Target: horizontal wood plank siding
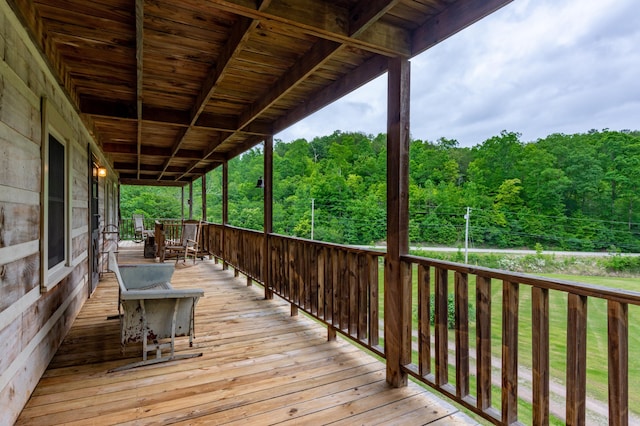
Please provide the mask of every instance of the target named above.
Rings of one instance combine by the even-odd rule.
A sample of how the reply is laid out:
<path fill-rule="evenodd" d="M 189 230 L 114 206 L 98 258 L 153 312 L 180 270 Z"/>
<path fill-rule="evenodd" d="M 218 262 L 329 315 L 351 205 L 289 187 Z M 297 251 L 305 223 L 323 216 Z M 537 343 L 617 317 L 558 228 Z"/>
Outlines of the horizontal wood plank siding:
<path fill-rule="evenodd" d="M 0 424 L 13 424 L 88 296 L 88 180 L 87 143 L 95 145 L 85 125 L 67 99 L 15 15 L 4 0 L 0 5 L 0 343 Z M 68 230 L 72 254 L 69 273 L 48 292 L 41 294 L 40 230 L 42 226 L 40 204 L 42 171 L 41 146 L 42 129 L 41 118 L 41 101 L 43 97 L 63 118 L 70 132 L 68 147 L 71 180 L 70 203 L 72 207 L 72 228 Z"/>

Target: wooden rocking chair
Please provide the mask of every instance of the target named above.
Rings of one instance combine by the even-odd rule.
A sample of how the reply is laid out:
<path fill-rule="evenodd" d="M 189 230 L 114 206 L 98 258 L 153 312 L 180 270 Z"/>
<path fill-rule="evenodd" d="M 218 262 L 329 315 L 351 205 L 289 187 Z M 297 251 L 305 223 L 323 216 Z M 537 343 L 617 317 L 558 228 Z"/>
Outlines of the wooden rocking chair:
<path fill-rule="evenodd" d="M 199 249 L 199 243 L 201 231 L 201 226 L 202 222 L 197 220 L 185 220 L 182 225 L 181 238 L 179 242 L 174 242 L 166 241 L 165 246 L 165 258 L 176 256 L 176 264 L 182 256 L 184 262 L 186 262 L 187 257 L 193 256 L 194 265 Z"/>

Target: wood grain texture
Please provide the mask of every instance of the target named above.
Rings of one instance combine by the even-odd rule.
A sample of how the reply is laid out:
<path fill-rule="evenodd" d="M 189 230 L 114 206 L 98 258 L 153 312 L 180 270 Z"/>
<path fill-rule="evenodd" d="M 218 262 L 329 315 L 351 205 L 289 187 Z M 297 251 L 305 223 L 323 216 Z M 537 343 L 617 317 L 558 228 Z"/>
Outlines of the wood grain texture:
<path fill-rule="evenodd" d="M 538 288 L 532 288 L 532 352 L 533 398 L 533 424 L 538 425 L 544 425 L 549 423 L 549 310 L 549 290 Z"/>
<path fill-rule="evenodd" d="M 608 325 L 608 343 L 609 353 L 608 357 L 609 393 L 609 425 L 628 425 L 629 403 L 629 380 L 628 376 L 629 370 L 628 359 L 629 353 L 628 330 L 629 325 L 628 312 L 628 305 L 611 301 L 607 303 Z"/>
<path fill-rule="evenodd" d="M 121 178 L 142 183 L 164 182 L 186 184 L 259 143 L 266 136 L 273 135 L 389 70 L 387 59 L 406 60 L 509 2 L 505 0 L 480 1 L 476 0 L 377 0 L 372 2 L 349 0 L 334 2 L 307 0 L 274 0 L 257 2 L 247 0 L 177 1 L 173 2 L 105 0 L 97 4 L 78 1 L 39 0 L 35 2 L 7 0 L 44 56 L 57 80 L 98 140 L 107 146 L 124 145 L 130 149 L 112 158 Z M 34 71 L 22 55 L 25 40 L 3 34 L 5 62 L 26 82 Z M 11 111 L 0 107 L 0 116 L 27 136 L 31 130 L 24 119 L 31 108 L 27 100 Z M 164 148 L 152 164 L 160 169 L 143 170 L 148 163 L 145 152 L 150 148 Z M 197 152 L 197 159 L 182 156 L 188 151 Z M 7 96 L 20 96 L 19 92 L 5 91 Z"/>
<path fill-rule="evenodd" d="M 566 384 L 567 392 L 566 415 L 566 420 L 568 424 L 585 424 L 586 418 L 586 372 L 587 334 L 586 330 L 587 326 L 587 297 L 572 294 L 568 294 L 568 315 L 567 322 L 573 326 L 567 328 L 567 359 Z"/>
<path fill-rule="evenodd" d="M 202 357 L 167 363 L 116 373 L 106 373 L 111 368 L 125 364 L 139 357 L 139 348 L 127 348 L 124 354 L 119 351 L 117 320 L 106 320 L 106 316 L 117 312 L 117 287 L 111 274 L 106 274 L 92 298 L 85 305 L 18 420 L 17 425 L 86 424 L 144 423 L 213 424 L 261 424 L 279 422 L 295 424 L 333 423 L 352 424 L 390 423 L 403 418 L 402 424 L 433 421 L 455 415 L 457 411 L 447 404 L 441 406 L 437 398 L 413 384 L 401 389 L 394 389 L 385 384 L 385 365 L 341 339 L 328 342 L 323 327 L 303 316 L 289 317 L 289 304 L 279 299 L 264 300 L 261 290 L 255 286 L 247 287 L 244 281 L 211 260 L 207 260 L 175 271 L 173 282 L 176 288 L 202 287 L 206 291 L 196 310 L 196 337 L 193 349 L 184 342 L 177 342 L 178 353 L 204 352 Z M 144 262 L 141 249 L 128 250 L 120 248 L 119 262 Z"/>

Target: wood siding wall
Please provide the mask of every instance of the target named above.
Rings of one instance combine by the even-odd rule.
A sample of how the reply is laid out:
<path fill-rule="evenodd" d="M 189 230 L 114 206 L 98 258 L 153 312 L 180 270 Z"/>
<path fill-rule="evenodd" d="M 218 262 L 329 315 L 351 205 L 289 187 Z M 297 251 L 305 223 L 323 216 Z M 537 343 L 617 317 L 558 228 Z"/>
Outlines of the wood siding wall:
<path fill-rule="evenodd" d="M 12 424 L 19 414 L 88 295 L 89 265 L 89 239 L 88 206 L 89 199 L 87 146 L 91 141 L 89 134 L 5 0 L 0 0 L 0 424 Z M 69 146 L 72 181 L 71 201 L 72 223 L 69 238 L 72 249 L 71 272 L 48 292 L 41 292 L 40 249 L 41 211 L 40 206 L 41 178 L 41 97 L 59 112 L 72 130 L 72 139 Z M 117 218 L 117 202 L 100 200 L 101 217 Z M 115 177 L 111 172 L 111 177 L 101 183 L 101 198 L 106 194 L 105 186 L 113 185 Z"/>

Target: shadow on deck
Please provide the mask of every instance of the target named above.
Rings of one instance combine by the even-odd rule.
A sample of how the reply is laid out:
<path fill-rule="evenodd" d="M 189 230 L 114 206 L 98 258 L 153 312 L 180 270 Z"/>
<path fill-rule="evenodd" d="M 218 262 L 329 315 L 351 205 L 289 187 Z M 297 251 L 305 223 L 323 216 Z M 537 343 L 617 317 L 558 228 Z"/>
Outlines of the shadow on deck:
<path fill-rule="evenodd" d="M 110 369 L 141 359 L 141 345 L 130 345 L 122 354 L 119 342 L 119 325 L 117 320 L 106 320 L 107 316 L 117 314 L 117 285 L 112 274 L 105 274 L 96 292 L 85 305 L 24 409 L 16 424 L 42 425 L 65 424 L 259 424 L 287 423 L 292 424 L 468 424 L 472 421 L 455 408 L 413 383 L 403 389 L 392 389 L 385 383 L 385 365 L 344 340 L 327 342 L 326 328 L 302 315 L 291 317 L 288 304 L 278 299 L 264 300 L 262 288 L 258 286 L 247 287 L 245 279 L 234 278 L 233 271 L 223 271 L 220 265 L 206 259 L 193 266 L 177 266 L 172 282 L 175 288 L 202 287 L 206 292 L 196 308 L 196 338 L 193 348 L 188 348 L 188 338 L 177 339 L 177 353 L 204 352 L 202 357 L 143 367 L 115 373 L 106 373 Z M 142 245 L 130 248 L 120 248 L 119 263 L 143 263 Z"/>

